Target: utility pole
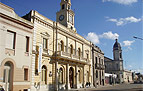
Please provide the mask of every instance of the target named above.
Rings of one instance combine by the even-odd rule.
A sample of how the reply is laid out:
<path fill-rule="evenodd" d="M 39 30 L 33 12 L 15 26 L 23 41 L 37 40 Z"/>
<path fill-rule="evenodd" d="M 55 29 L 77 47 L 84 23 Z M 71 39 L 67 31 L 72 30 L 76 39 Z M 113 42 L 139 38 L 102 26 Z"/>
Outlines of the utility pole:
<path fill-rule="evenodd" d="M 138 38 L 140 37 L 133 36 L 133 38 L 143 40 L 143 38 Z"/>

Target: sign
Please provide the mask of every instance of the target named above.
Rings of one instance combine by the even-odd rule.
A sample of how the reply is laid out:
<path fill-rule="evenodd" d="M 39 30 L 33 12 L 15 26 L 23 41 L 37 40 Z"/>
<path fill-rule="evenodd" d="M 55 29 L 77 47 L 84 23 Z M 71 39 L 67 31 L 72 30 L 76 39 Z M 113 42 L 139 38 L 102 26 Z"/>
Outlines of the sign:
<path fill-rule="evenodd" d="M 43 51 L 42 44 L 39 44 L 39 52 L 38 65 L 38 73 L 41 72 L 42 62 L 42 53 Z"/>

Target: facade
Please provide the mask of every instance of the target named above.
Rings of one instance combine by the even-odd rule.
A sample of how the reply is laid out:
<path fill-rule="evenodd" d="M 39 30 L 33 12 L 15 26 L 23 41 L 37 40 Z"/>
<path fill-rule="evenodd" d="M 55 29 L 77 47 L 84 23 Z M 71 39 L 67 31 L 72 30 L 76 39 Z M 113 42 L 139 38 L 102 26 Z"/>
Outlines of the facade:
<path fill-rule="evenodd" d="M 104 58 L 104 54 L 100 49 L 100 48 L 94 45 L 93 44 L 92 53 L 93 67 L 93 85 L 96 87 L 102 85 L 106 84 L 105 83 L 105 73 Z"/>
<path fill-rule="evenodd" d="M 124 81 L 122 82 L 126 83 L 129 83 L 133 82 L 132 73 L 131 71 L 126 70 L 125 69 L 123 73 Z"/>
<path fill-rule="evenodd" d="M 92 85 L 92 57 L 91 53 L 92 47 L 92 43 L 88 41 L 78 34 L 77 35 L 76 30 L 74 26 L 74 13 L 71 9 L 71 1 L 69 0 L 61 0 L 61 8 L 59 12 L 57 12 L 57 18 L 56 22 L 49 19 L 40 14 L 36 11 L 31 10 L 33 11 L 22 17 L 30 21 L 34 24 L 33 43 L 33 47 L 32 52 L 33 50 L 32 59 L 32 83 L 31 90 L 34 91 L 39 88 L 39 91 L 49 90 L 50 91 L 62 90 L 66 89 L 79 88 L 85 87 L 86 83 L 91 83 Z"/>
<path fill-rule="evenodd" d="M 123 66 L 122 51 L 120 44 L 119 45 L 117 38 L 113 47 L 113 54 L 114 60 L 110 59 L 111 58 L 104 57 L 105 65 L 105 73 L 116 74 L 117 75 L 116 82 L 119 83 L 123 83 L 123 70 L 124 72 Z"/>
<path fill-rule="evenodd" d="M 31 78 L 31 65 L 32 43 L 33 25 L 32 23 L 16 15 L 13 9 L 1 3 L 0 4 L 0 48 L 1 52 L 0 57 L 0 84 L 5 90 L 6 91 L 28 91 L 29 88 L 30 90 L 31 82 L 30 84 Z"/>

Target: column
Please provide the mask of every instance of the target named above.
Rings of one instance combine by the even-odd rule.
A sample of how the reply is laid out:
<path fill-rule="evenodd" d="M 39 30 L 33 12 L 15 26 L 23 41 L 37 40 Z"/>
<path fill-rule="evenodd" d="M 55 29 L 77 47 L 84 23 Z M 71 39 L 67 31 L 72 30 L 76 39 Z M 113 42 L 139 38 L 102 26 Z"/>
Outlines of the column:
<path fill-rule="evenodd" d="M 47 54 L 48 53 L 49 56 L 49 37 L 48 39 L 47 43 L 48 42 L 47 46 L 48 50 Z"/>
<path fill-rule="evenodd" d="M 75 56 L 76 54 L 77 48 L 76 43 L 76 39 L 75 41 Z"/>
<path fill-rule="evenodd" d="M 75 67 L 75 81 L 76 87 L 75 85 L 76 89 L 78 86 L 78 82 L 77 84 L 78 80 L 78 76 L 77 78 L 78 74 L 77 65 Z"/>
<path fill-rule="evenodd" d="M 85 79 L 84 76 L 85 78 L 84 72 L 85 70 L 83 65 L 83 89 L 85 86 Z"/>
<path fill-rule="evenodd" d="M 66 51 L 68 54 L 68 37 L 66 35 Z"/>
<path fill-rule="evenodd" d="M 58 63 L 56 59 L 55 66 L 55 91 L 58 91 Z"/>
<path fill-rule="evenodd" d="M 84 59 L 84 45 L 82 43 L 82 56 Z"/>
<path fill-rule="evenodd" d="M 69 87 L 69 64 L 67 64 L 66 67 L 66 88 L 68 91 Z"/>
<path fill-rule="evenodd" d="M 35 91 L 36 89 L 34 85 L 35 83 L 35 78 L 34 80 L 35 76 L 35 67 L 36 63 L 35 65 L 36 59 L 36 54 L 34 53 L 32 53 L 32 58 L 31 71 L 31 91 Z M 36 53 L 36 31 L 37 31 L 36 27 L 37 29 L 36 24 L 34 24 L 33 38 L 32 44 L 33 42 L 32 51 L 33 49 Z M 37 85 L 37 84 L 36 83 L 36 85 Z"/>

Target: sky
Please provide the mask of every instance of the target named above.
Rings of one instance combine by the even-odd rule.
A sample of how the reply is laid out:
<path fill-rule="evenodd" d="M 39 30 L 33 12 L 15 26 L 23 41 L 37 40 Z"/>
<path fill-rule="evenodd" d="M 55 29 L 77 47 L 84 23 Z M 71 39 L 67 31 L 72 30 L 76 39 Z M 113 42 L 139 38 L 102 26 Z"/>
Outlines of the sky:
<path fill-rule="evenodd" d="M 71 0 L 72 5 L 72 9 L 75 13 L 75 27 L 77 31 L 78 35 L 79 34 L 88 40 L 93 42 L 95 45 L 99 46 L 101 50 L 105 53 L 105 56 L 110 58 L 113 59 L 113 46 L 115 42 L 115 39 L 118 38 L 118 42 L 121 44 L 122 48 L 122 52 L 124 64 L 124 68 L 130 70 L 143 73 L 143 40 L 133 38 L 133 36 L 136 36 L 140 38 L 143 38 L 143 0 Z M 56 12 L 60 10 L 60 1 L 62 0 L 0 0 L 3 3 L 13 8 L 16 13 L 20 16 L 22 16 L 30 12 L 30 10 L 35 10 L 37 11 L 44 16 L 54 21 L 56 21 Z"/>

